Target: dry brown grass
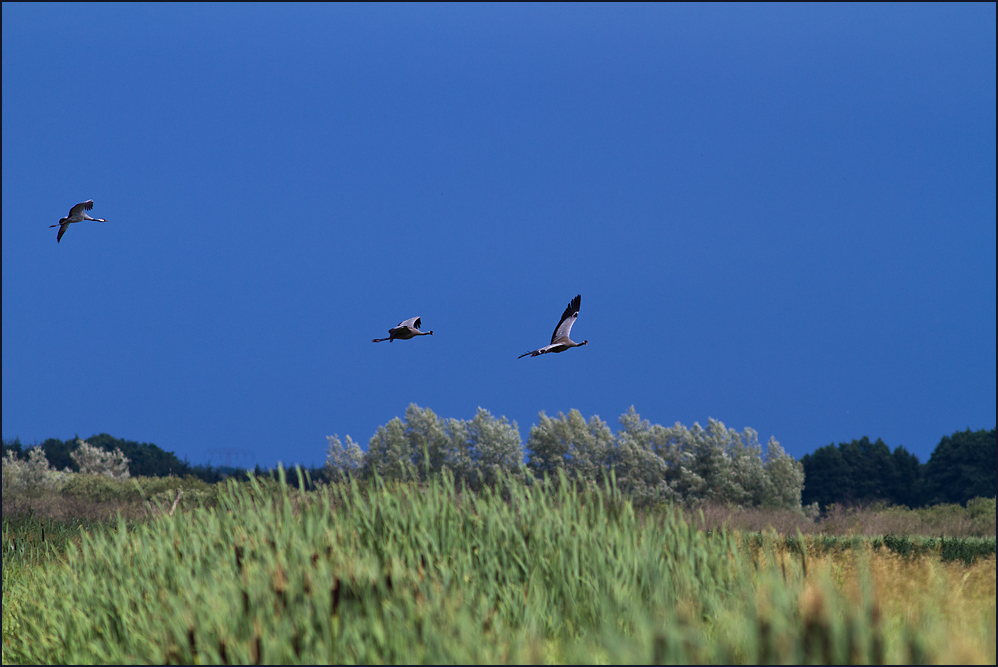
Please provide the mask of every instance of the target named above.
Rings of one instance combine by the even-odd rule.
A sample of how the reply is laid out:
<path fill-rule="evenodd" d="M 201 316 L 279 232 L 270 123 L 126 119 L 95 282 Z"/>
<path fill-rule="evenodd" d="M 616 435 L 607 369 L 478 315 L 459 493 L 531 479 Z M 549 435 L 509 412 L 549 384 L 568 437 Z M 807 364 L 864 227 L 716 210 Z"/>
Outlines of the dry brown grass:
<path fill-rule="evenodd" d="M 84 498 L 63 496 L 57 493 L 46 493 L 33 496 L 9 494 L 3 498 L 2 516 L 6 519 L 14 519 L 26 516 L 63 521 L 79 520 L 88 521 L 106 521 L 117 518 L 119 512 L 127 520 L 147 518 L 149 514 L 145 504 L 121 501 L 103 501 L 97 502 Z"/>
<path fill-rule="evenodd" d="M 877 610 L 872 616 L 883 639 L 883 660 L 888 663 L 922 662 L 912 645 L 931 647 L 935 661 L 945 664 L 996 664 L 996 560 L 993 555 L 968 566 L 959 561 L 943 562 L 934 553 L 905 558 L 887 550 L 862 547 L 852 549 L 809 553 L 805 576 L 800 553 L 778 540 L 768 548 L 750 547 L 751 556 L 763 565 L 773 557 L 784 578 L 801 585 L 797 605 L 802 618 L 819 617 L 828 612 L 824 607 L 838 596 L 828 594 L 833 587 L 845 602 L 858 608 L 870 604 Z M 765 584 L 761 584 L 758 600 L 765 601 Z M 910 631 L 916 631 L 916 641 L 912 641 Z"/>
<path fill-rule="evenodd" d="M 912 510 L 902 507 L 833 507 L 817 520 L 811 520 L 797 512 L 786 510 L 747 509 L 716 505 L 702 505 L 694 513 L 703 512 L 704 528 L 717 529 L 724 527 L 745 532 L 760 532 L 771 530 L 783 535 L 794 535 L 799 530 L 803 535 L 871 536 L 894 535 L 913 535 L 959 537 L 988 537 L 997 535 L 994 509 L 948 505 Z"/>
<path fill-rule="evenodd" d="M 691 513 L 699 520 L 699 512 L 703 515 L 703 528 L 716 530 L 723 527 L 744 532 L 760 532 L 771 530 L 783 535 L 794 535 L 798 529 L 802 534 L 810 534 L 814 532 L 815 522 L 792 510 L 767 510 L 704 504 Z"/>
<path fill-rule="evenodd" d="M 924 535 L 954 537 L 981 537 L 996 536 L 995 514 L 993 509 L 989 512 L 975 512 L 973 508 L 964 508 L 954 505 L 942 505 L 916 510 L 899 507 L 847 508 L 833 507 L 817 524 L 819 533 L 841 535 L 849 534 L 870 535 Z"/>
<path fill-rule="evenodd" d="M 885 635 L 897 634 L 906 625 L 918 627 L 924 633 L 935 633 L 936 637 L 924 636 L 926 643 L 946 647 L 948 652 L 939 657 L 940 662 L 955 664 L 995 664 L 996 558 L 980 559 L 970 567 L 958 562 L 943 563 L 934 555 L 905 558 L 884 550 L 862 552 L 832 552 L 811 559 L 808 581 L 815 584 L 826 577 L 855 604 L 860 604 L 864 597 L 864 585 L 872 586 L 872 596 L 881 610 Z M 888 662 L 906 660 L 906 655 L 887 655 Z"/>
<path fill-rule="evenodd" d="M 79 476 L 73 479 L 81 482 L 74 487 L 68 485 L 60 491 L 50 489 L 36 490 L 32 492 L 5 492 L 3 496 L 2 515 L 4 519 L 15 519 L 30 516 L 39 519 L 49 519 L 57 521 L 116 521 L 119 514 L 127 521 L 143 520 L 161 511 L 169 512 L 179 490 L 183 488 L 183 496 L 179 503 L 180 509 L 189 509 L 206 497 L 203 489 L 209 486 L 203 483 L 193 484 L 188 479 L 170 478 L 141 478 L 109 481 Z M 137 481 L 141 487 L 141 492 L 135 486 Z"/>

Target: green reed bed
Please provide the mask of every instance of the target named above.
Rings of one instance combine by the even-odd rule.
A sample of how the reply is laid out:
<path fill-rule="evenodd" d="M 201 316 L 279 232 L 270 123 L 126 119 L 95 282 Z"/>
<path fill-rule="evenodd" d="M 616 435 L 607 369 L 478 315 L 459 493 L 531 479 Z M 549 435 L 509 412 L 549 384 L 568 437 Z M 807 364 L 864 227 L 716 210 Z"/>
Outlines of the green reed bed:
<path fill-rule="evenodd" d="M 849 599 L 827 579 L 805 578 L 807 546 L 798 558 L 786 558 L 778 540 L 761 537 L 756 549 L 746 550 L 739 537 L 723 531 L 701 531 L 677 509 L 640 517 L 614 489 L 577 490 L 567 482 L 529 485 L 509 479 L 501 489 L 462 494 L 446 476 L 426 483 L 342 484 L 308 495 L 283 484 L 229 483 L 213 506 L 172 515 L 162 512 L 142 524 L 85 532 L 32 576 L 8 576 L 5 558 L 3 596 L 18 603 L 16 632 L 4 629 L 3 662 L 45 663 L 539 662 L 902 662 L 932 660 L 943 647 L 926 640 L 920 620 L 885 626 L 873 598 Z"/>

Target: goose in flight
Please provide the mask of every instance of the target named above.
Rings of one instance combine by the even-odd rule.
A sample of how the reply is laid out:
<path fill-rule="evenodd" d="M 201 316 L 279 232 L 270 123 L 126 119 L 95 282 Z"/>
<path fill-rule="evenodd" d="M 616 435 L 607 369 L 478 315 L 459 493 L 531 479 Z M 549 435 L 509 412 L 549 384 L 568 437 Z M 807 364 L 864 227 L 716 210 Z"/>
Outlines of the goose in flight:
<path fill-rule="evenodd" d="M 382 342 L 387 340 L 392 342 L 396 339 L 401 339 L 405 340 L 410 339 L 416 336 L 427 335 L 433 335 L 433 331 L 420 331 L 421 322 L 421 318 L 417 316 L 404 321 L 400 323 L 395 327 L 389 330 L 389 338 L 375 338 L 372 342 Z"/>
<path fill-rule="evenodd" d="M 102 222 L 106 222 L 106 220 L 101 218 L 91 218 L 85 211 L 91 211 L 94 204 L 93 199 L 80 203 L 72 207 L 68 216 L 61 219 L 58 224 L 49 226 L 51 228 L 56 227 L 60 227 L 57 237 L 57 242 L 59 242 L 71 223 L 75 223 L 87 220 Z"/>
<path fill-rule="evenodd" d="M 552 336 L 550 344 L 539 349 L 522 354 L 518 358 L 529 356 L 533 357 L 544 354 L 562 352 L 573 347 L 584 346 L 588 344 L 588 340 L 578 343 L 572 341 L 569 336 L 572 328 L 578 316 L 581 302 L 581 295 L 577 295 L 570 303 L 564 312 Z"/>

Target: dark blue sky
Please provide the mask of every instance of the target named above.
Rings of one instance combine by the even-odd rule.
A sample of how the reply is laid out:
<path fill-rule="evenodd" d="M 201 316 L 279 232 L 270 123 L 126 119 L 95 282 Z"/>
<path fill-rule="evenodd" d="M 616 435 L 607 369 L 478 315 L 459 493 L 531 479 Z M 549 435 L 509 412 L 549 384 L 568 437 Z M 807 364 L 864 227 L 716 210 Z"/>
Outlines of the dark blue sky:
<path fill-rule="evenodd" d="M 198 463 L 222 449 L 245 451 L 236 463 L 322 462 L 327 434 L 350 434 L 364 445 L 376 429 L 414 402 L 444 417 L 471 418 L 478 406 L 517 421 L 524 440 L 538 413 L 579 410 L 612 423 L 631 405 L 653 423 L 706 423 L 708 416 L 774 436 L 796 457 L 827 443 L 869 435 L 926 457 L 944 433 L 996 425 L 995 5 L 531 6 L 4 5 L 2 11 L 2 435 L 28 441 L 101 432 L 156 444 Z M 566 303 L 580 292 L 583 306 L 572 337 L 591 344 L 562 354 L 517 360 L 517 354 L 545 345 Z M 107 223 L 74 224 L 58 245 L 53 225 L 75 203 L 91 198 Z M 375 345 L 369 341 L 416 314 L 435 336 Z"/>

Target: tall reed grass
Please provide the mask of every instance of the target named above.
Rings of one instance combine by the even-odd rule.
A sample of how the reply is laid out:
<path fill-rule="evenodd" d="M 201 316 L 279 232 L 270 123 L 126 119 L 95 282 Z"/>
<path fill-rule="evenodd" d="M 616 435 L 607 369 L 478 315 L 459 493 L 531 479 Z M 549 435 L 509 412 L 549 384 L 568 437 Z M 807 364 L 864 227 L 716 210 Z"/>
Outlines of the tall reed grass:
<path fill-rule="evenodd" d="M 509 478 L 495 489 L 463 494 L 446 476 L 425 482 L 343 483 L 318 493 L 301 493 L 285 484 L 227 484 L 213 505 L 173 514 L 161 510 L 144 523 L 86 531 L 44 566 L 4 564 L 4 662 L 211 662 L 215 663 L 336 662 L 853 662 L 994 661 L 994 557 L 970 567 L 944 564 L 930 556 L 903 557 L 861 548 L 843 552 L 812 552 L 803 538 L 793 544 L 770 533 L 753 540 L 725 530 L 705 530 L 677 508 L 639 515 L 612 485 L 581 490 L 568 481 L 530 485 Z M 876 583 L 884 573 L 897 578 L 915 562 L 922 585 L 896 605 L 892 587 Z M 951 627 L 932 608 L 946 599 L 963 614 L 961 627 Z M 973 583 L 974 596 L 956 599 L 949 583 L 956 574 Z M 8 599 L 17 607 L 15 620 L 8 616 Z"/>

